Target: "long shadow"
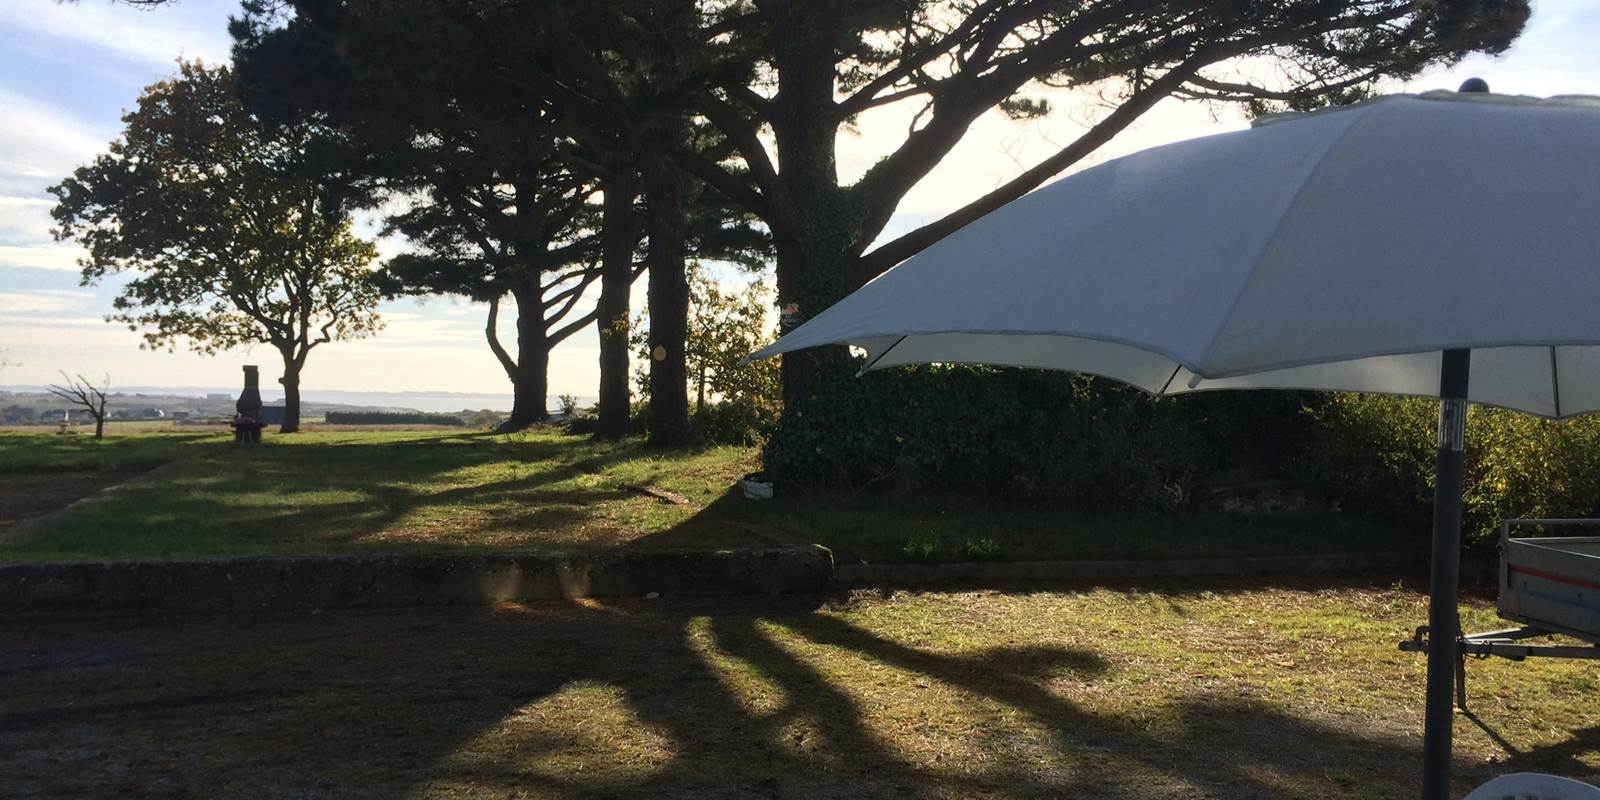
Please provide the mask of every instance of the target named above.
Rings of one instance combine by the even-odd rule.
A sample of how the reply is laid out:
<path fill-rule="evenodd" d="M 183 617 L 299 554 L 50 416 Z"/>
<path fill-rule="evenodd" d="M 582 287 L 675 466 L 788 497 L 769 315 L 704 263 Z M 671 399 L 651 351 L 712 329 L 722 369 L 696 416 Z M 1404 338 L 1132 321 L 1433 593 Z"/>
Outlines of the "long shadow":
<path fill-rule="evenodd" d="M 1163 726 L 1088 710 L 1050 685 L 1060 675 L 1087 687 L 1123 668 L 1089 649 L 1033 644 L 945 654 L 887 638 L 828 611 L 724 602 L 538 604 L 500 609 L 329 613 L 317 616 L 205 617 L 152 621 L 18 622 L 0 653 L 0 672 L 19 678 L 0 701 L 0 773 L 19 796 L 191 793 L 200 796 L 391 796 L 423 794 L 506 795 L 529 791 L 564 797 L 1216 797 L 1387 796 L 1412 785 L 1416 741 L 1362 732 L 1360 724 L 1297 719 L 1266 703 L 1198 694 L 1177 701 Z M 946 687 L 1028 721 L 975 735 L 961 753 L 988 753 L 980 761 L 943 763 L 918 749 L 927 733 L 912 722 L 922 685 Z M 1600 729 L 1588 729 L 1562 745 L 1519 755 L 1512 763 L 1579 767 L 1600 752 Z M 1463 764 L 1463 777 L 1478 778 L 1484 768 Z"/>
<path fill-rule="evenodd" d="M 1522 748 L 1511 742 L 1489 722 L 1475 712 L 1468 710 L 1461 714 L 1510 755 L 1505 764 L 1496 766 L 1495 772 L 1531 771 L 1571 776 L 1593 775 L 1599 771 L 1593 764 L 1594 755 L 1600 752 L 1600 724 L 1571 732 L 1567 738 L 1547 745 Z M 1586 756 L 1591 760 L 1586 764 L 1580 756 Z"/>

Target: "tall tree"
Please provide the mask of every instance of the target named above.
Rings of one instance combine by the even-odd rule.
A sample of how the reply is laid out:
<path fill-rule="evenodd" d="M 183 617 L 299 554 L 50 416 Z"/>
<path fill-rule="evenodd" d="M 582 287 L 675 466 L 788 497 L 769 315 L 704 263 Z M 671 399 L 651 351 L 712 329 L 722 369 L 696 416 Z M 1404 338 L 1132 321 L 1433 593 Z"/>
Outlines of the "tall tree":
<path fill-rule="evenodd" d="M 389 292 L 461 294 L 490 303 L 487 342 L 512 382 L 516 400 L 508 425 L 517 427 L 545 418 L 550 349 L 597 319 L 628 290 L 638 273 L 632 253 L 637 239 L 625 218 L 598 229 L 599 219 L 631 215 L 633 205 L 626 189 L 606 192 L 611 201 L 601 208 L 594 201 L 603 174 L 590 154 L 579 151 L 565 133 L 563 116 L 539 95 L 505 89 L 496 79 L 497 63 L 478 47 L 465 22 L 475 21 L 472 4 L 422 0 L 299 0 L 289 2 L 246 2 L 246 15 L 234 22 L 235 50 L 251 104 L 274 117 L 323 119 L 344 133 L 344 159 L 369 200 L 392 210 L 389 229 L 406 235 L 415 250 L 389 262 L 384 283 Z M 496 332 L 502 298 L 516 300 L 516 355 L 500 343 Z M 601 309 L 579 312 L 584 293 L 598 280 L 603 284 Z M 625 428 L 627 399 L 623 395 L 621 417 Z M 626 392 L 625 346 L 621 371 Z M 536 49 L 537 41 L 523 40 L 520 45 Z"/>
<path fill-rule="evenodd" d="M 603 208 L 601 223 L 602 248 L 600 293 L 596 306 L 599 355 L 598 415 L 596 437 L 616 441 L 627 435 L 631 414 L 631 398 L 628 379 L 629 369 L 628 324 L 630 313 L 630 291 L 636 277 L 635 254 L 640 238 L 640 226 L 635 205 L 639 192 L 638 183 L 632 171 L 621 163 L 621 148 L 613 144 L 604 151 L 615 155 L 608 160 L 609 171 L 602 180 Z"/>
<path fill-rule="evenodd" d="M 602 276 L 591 196 L 595 184 L 566 172 L 557 162 L 522 159 L 520 172 L 507 177 L 497 168 L 505 163 L 475 158 L 470 145 L 452 145 L 463 152 L 439 160 L 427 175 L 392 181 L 390 190 L 403 189 L 408 208 L 391 216 L 388 229 L 403 234 L 414 250 L 390 259 L 379 280 L 393 293 L 464 295 L 490 304 L 485 330 L 488 343 L 514 388 L 514 404 L 506 428 L 519 428 L 547 418 L 549 351 L 596 320 L 598 311 L 574 312 L 588 288 Z M 501 343 L 498 333 L 499 306 L 507 295 L 516 303 L 517 348 L 515 356 Z M 479 165 L 481 172 L 463 171 L 470 164 Z"/>
<path fill-rule="evenodd" d="M 300 376 L 310 352 L 323 343 L 371 335 L 381 324 L 374 310 L 379 297 L 368 268 L 377 253 L 372 244 L 353 235 L 333 181 L 320 167 L 319 131 L 312 125 L 269 125 L 244 110 L 230 69 L 183 61 L 176 77 L 146 88 L 135 110 L 124 116 L 125 133 L 102 155 L 50 190 L 60 200 L 53 210 L 58 240 L 75 239 L 87 248 L 81 279 L 86 286 L 115 273 L 134 273 L 114 301 L 116 312 L 107 319 L 144 330 L 145 346 L 175 348 L 180 341 L 202 354 L 257 343 L 271 345 L 282 357 L 286 434 L 299 428 Z"/>
<path fill-rule="evenodd" d="M 483 51 L 495 54 L 510 87 L 536 93 L 569 110 L 574 137 L 596 151 L 629 153 L 643 191 L 643 228 L 647 238 L 650 400 L 650 436 L 653 444 L 674 447 L 691 439 L 685 383 L 687 375 L 685 345 L 690 301 L 686 268 L 690 256 L 747 260 L 765 253 L 770 241 L 750 228 L 747 215 L 719 192 L 683 170 L 674 156 L 679 149 L 719 161 L 730 152 L 723 138 L 697 118 L 691 99 L 712 84 L 707 77 L 730 63 L 697 40 L 703 19 L 696 0 L 622 0 L 618 2 L 549 8 L 524 3 L 508 24 L 471 26 Z M 531 35 L 543 42 L 540 58 L 529 58 L 530 49 L 516 47 L 514 42 Z"/>
<path fill-rule="evenodd" d="M 697 47 L 749 65 L 748 71 L 723 70 L 723 81 L 698 94 L 696 108 L 734 147 L 722 163 L 684 147 L 674 154 L 681 165 L 761 217 L 776 238 L 778 302 L 797 307 L 800 317 L 814 315 L 873 277 L 980 216 L 1024 194 L 1082 159 L 1166 97 L 1301 104 L 1363 87 L 1382 77 L 1406 77 L 1473 52 L 1501 52 L 1517 37 L 1529 12 L 1527 0 L 1283 0 L 1219 3 L 1206 0 L 806 0 L 724 0 L 704 3 Z M 1045 113 L 1041 90 L 1093 89 L 1111 100 L 1113 108 L 1083 134 L 1025 172 L 914 231 L 877 243 L 901 199 L 953 149 L 974 121 L 995 108 L 1018 118 Z M 853 182 L 840 181 L 837 155 L 840 134 L 866 112 L 893 107 L 908 108 L 914 121 L 902 141 Z M 800 391 L 817 366 L 843 358 L 842 348 L 788 355 L 783 362 L 786 397 Z M 1230 77 L 1235 66 L 1249 62 L 1280 77 L 1270 84 Z M 551 15 L 569 7 L 559 0 L 541 0 Z"/>

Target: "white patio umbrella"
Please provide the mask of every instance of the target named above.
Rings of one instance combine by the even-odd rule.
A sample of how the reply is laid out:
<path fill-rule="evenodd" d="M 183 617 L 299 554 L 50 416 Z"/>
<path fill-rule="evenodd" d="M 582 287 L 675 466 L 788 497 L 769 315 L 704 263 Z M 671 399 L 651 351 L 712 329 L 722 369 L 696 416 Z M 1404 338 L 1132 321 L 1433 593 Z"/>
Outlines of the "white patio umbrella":
<path fill-rule="evenodd" d="M 1463 425 L 1467 400 L 1558 418 L 1600 410 L 1600 97 L 1526 98 L 1476 92 L 1389 96 L 1345 108 L 1262 119 L 1253 128 L 1154 148 L 1084 170 L 1007 205 L 895 267 L 751 357 L 759 358 L 825 344 L 850 344 L 866 349 L 866 370 L 916 363 L 978 363 L 1068 370 L 1106 376 L 1160 395 L 1219 389 L 1284 388 L 1377 392 L 1441 397 L 1432 584 L 1423 797 L 1448 796 L 1453 669 L 1456 656 Z M 1479 80 L 1462 88 L 1487 92 Z"/>

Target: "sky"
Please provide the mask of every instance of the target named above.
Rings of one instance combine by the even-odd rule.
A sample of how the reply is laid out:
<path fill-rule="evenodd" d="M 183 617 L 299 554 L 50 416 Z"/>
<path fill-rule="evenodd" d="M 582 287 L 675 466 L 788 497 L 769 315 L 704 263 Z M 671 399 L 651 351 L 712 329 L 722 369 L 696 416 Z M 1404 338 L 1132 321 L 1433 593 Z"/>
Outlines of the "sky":
<path fill-rule="evenodd" d="M 264 347 L 207 357 L 189 352 L 140 351 L 138 334 L 104 321 L 118 283 L 79 286 L 76 247 L 52 241 L 47 188 L 99 153 L 119 133 L 121 114 L 135 104 L 141 88 L 173 73 L 178 57 L 226 62 L 230 42 L 224 27 L 238 0 L 183 0 L 153 9 L 128 8 L 102 0 L 0 0 L 0 361 L 0 385 L 44 384 L 59 379 L 58 370 L 110 378 L 113 386 L 224 387 L 238 384 L 241 364 L 260 363 L 265 385 L 272 385 L 279 372 L 276 352 Z M 485 306 L 447 297 L 387 302 L 380 309 L 387 325 L 373 340 L 327 344 L 313 351 L 302 378 L 308 397 L 320 390 L 508 392 L 508 381 L 484 342 Z M 890 237 L 935 219 L 1004 182 L 1069 142 L 1104 110 L 1091 96 L 1062 94 L 1051 98 L 1055 110 L 1045 118 L 1017 124 L 995 113 L 978 120 L 953 153 L 905 198 L 884 237 Z M 1496 92 L 1536 95 L 1600 94 L 1600 4 L 1575 0 L 1535 0 L 1533 17 L 1518 44 L 1501 57 L 1473 56 L 1450 70 L 1436 70 L 1408 83 L 1386 85 L 1386 92 L 1454 88 L 1467 76 L 1485 77 Z M 1243 127 L 1247 123 L 1238 109 L 1167 100 L 1076 168 L 1154 145 Z M 862 117 L 856 133 L 841 140 L 840 173 L 849 180 L 888 153 L 904 137 L 910 112 L 893 107 Z M 593 397 L 598 380 L 598 341 L 592 329 L 565 341 L 551 356 L 550 393 Z M 503 341 L 514 342 L 514 331 L 502 313 Z M 381 251 L 394 253 L 402 243 L 380 242 Z"/>

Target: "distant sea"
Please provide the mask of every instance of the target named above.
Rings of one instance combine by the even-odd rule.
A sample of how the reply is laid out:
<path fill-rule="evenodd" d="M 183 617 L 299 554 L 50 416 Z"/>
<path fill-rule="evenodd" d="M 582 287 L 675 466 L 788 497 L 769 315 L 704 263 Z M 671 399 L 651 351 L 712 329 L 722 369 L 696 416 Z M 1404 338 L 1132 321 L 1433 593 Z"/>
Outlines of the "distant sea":
<path fill-rule="evenodd" d="M 302 394 L 302 401 L 407 409 L 425 412 L 454 412 L 466 409 L 509 412 L 514 402 L 510 393 L 500 394 L 441 392 L 375 392 L 307 389 Z M 204 397 L 209 394 L 224 394 L 237 397 L 240 387 L 152 387 L 144 386 L 122 387 L 114 386 L 113 391 L 128 395 L 141 394 L 177 397 Z M 14 392 L 43 393 L 47 387 L 40 385 L 0 385 L 0 390 Z M 263 400 L 269 404 L 283 400 L 282 392 L 263 388 Z M 547 399 L 547 408 L 553 412 L 559 408 L 559 398 L 552 396 Z M 596 398 L 578 396 L 580 406 L 586 407 L 595 404 Z"/>

